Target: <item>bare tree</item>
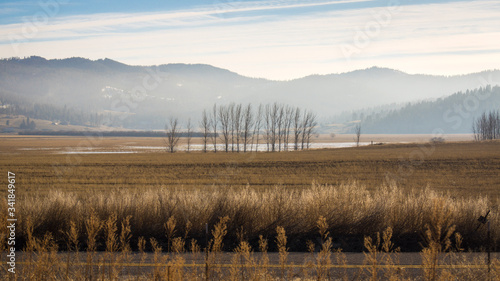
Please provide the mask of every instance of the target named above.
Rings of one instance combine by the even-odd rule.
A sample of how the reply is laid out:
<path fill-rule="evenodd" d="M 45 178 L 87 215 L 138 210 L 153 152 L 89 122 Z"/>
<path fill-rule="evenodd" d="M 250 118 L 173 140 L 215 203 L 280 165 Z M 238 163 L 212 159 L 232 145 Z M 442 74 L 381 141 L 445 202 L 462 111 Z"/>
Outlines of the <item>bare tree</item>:
<path fill-rule="evenodd" d="M 276 118 L 277 125 L 278 145 L 278 151 L 281 151 L 282 145 L 284 138 L 284 128 L 285 110 L 283 105 L 282 104 L 278 104 L 277 113 L 277 120 Z"/>
<path fill-rule="evenodd" d="M 265 107 L 264 116 L 265 134 L 265 138 L 267 147 L 267 151 L 276 151 L 277 133 L 279 109 L 278 103 L 268 104 Z"/>
<path fill-rule="evenodd" d="M 263 111 L 263 107 L 262 104 L 259 104 L 259 105 L 255 119 L 255 124 L 252 136 L 252 145 L 253 147 L 254 139 L 255 137 L 255 149 L 256 153 L 258 151 L 259 141 L 260 132 L 262 120 Z"/>
<path fill-rule="evenodd" d="M 473 121 L 473 129 L 474 139 L 477 141 L 486 140 L 488 136 L 488 124 L 487 120 L 486 113 L 483 113 L 482 115 Z"/>
<path fill-rule="evenodd" d="M 167 149 L 170 153 L 174 153 L 180 137 L 178 126 L 178 119 L 176 118 L 170 117 L 168 122 L 165 126 L 166 136 L 165 142 Z"/>
<path fill-rule="evenodd" d="M 354 128 L 354 132 L 356 136 L 355 140 L 356 142 L 356 146 L 359 147 L 360 138 L 361 134 L 361 123 L 357 123 Z"/>
<path fill-rule="evenodd" d="M 217 106 L 218 105 L 214 104 L 212 112 L 210 121 L 209 121 L 212 126 L 212 129 L 211 136 L 214 149 L 214 153 L 218 152 L 217 151 L 217 141 L 218 133 L 217 135 L 218 121 Z"/>
<path fill-rule="evenodd" d="M 305 148 L 309 149 L 310 147 L 310 143 L 311 137 L 314 133 L 314 129 L 317 125 L 316 118 L 315 114 L 309 111 L 306 111 L 303 116 L 302 128 L 301 130 L 302 140 L 301 147 L 302 151 Z"/>
<path fill-rule="evenodd" d="M 254 123 L 251 104 L 249 103 L 245 109 L 244 108 L 243 117 L 243 151 L 247 153 L 247 146 L 251 138 L 251 133 Z"/>
<path fill-rule="evenodd" d="M 278 134 L 277 130 L 279 114 L 279 106 L 276 102 L 271 105 L 273 106 L 269 106 L 268 114 L 268 118 L 270 134 L 270 140 L 271 151 L 276 151 L 277 134 Z"/>
<path fill-rule="evenodd" d="M 229 152 L 229 145 L 231 137 L 231 116 L 230 107 L 228 106 L 220 106 L 218 112 L 220 122 L 221 126 L 221 137 L 225 147 L 225 152 Z"/>
<path fill-rule="evenodd" d="M 302 135 L 301 116 L 301 112 L 299 107 L 297 107 L 294 112 L 293 116 L 294 136 L 294 150 L 298 150 L 299 148 L 299 144 L 300 136 Z"/>
<path fill-rule="evenodd" d="M 232 120 L 234 124 L 234 129 L 236 140 L 236 151 L 239 152 L 240 150 L 240 141 L 242 134 L 242 122 L 243 124 L 242 106 L 243 105 L 239 104 L 234 107 L 234 114 Z"/>
<path fill-rule="evenodd" d="M 476 141 L 480 141 L 481 139 L 480 128 L 479 130 L 480 125 L 478 121 L 479 120 L 473 119 L 472 129 L 475 142 Z"/>
<path fill-rule="evenodd" d="M 187 127 L 186 137 L 187 147 L 187 152 L 190 152 L 191 143 L 192 135 L 193 131 L 192 133 L 193 128 L 191 122 L 191 118 L 188 118 Z"/>
<path fill-rule="evenodd" d="M 228 124 L 230 135 L 230 143 L 231 151 L 235 152 L 234 151 L 235 135 L 235 105 L 236 104 L 232 103 L 227 106 L 227 113 L 229 118 L 228 120 Z"/>
<path fill-rule="evenodd" d="M 284 141 L 284 150 L 287 151 L 289 150 L 289 140 L 290 132 L 292 124 L 293 118 L 294 109 L 291 107 L 290 106 L 286 106 L 285 114 L 284 127 L 285 134 Z"/>
<path fill-rule="evenodd" d="M 264 138 L 266 145 L 267 150 L 268 152 L 270 151 L 271 135 L 271 129 L 272 131 L 271 125 L 272 121 L 271 120 L 271 106 L 268 104 L 266 104 L 264 111 L 264 129 L 265 135 L 264 133 Z"/>
<path fill-rule="evenodd" d="M 270 134 L 271 136 L 271 117 L 269 104 L 266 104 L 263 114 L 264 120 L 264 135 L 263 137 L 266 144 L 266 150 L 269 151 L 269 144 L 271 141 Z"/>
<path fill-rule="evenodd" d="M 210 128 L 211 126 L 206 110 L 203 110 L 202 117 L 201 122 L 200 120 L 200 125 L 202 133 L 203 152 L 206 153 L 207 151 L 207 145 L 210 132 Z"/>
<path fill-rule="evenodd" d="M 500 139 L 500 111 L 492 111 L 488 113 L 485 112 L 479 117 L 473 121 L 473 131 L 475 141 L 487 140 Z"/>
<path fill-rule="evenodd" d="M 306 142 L 307 136 L 307 128 L 309 121 L 307 112 L 304 112 L 303 117 L 301 124 L 301 150 L 304 150 Z"/>
<path fill-rule="evenodd" d="M 491 111 L 489 115 L 490 121 L 490 126 L 492 133 L 493 138 L 491 139 L 499 139 L 500 137 L 500 112 L 498 111 Z"/>

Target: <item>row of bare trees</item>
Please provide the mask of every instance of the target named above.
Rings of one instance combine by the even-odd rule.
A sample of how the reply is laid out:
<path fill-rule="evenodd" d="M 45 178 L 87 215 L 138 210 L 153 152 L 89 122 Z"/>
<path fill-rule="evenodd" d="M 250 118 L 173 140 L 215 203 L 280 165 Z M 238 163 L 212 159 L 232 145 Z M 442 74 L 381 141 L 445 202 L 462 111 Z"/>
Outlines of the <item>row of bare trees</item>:
<path fill-rule="evenodd" d="M 215 105 L 212 108 L 211 113 L 203 112 L 200 126 L 204 136 L 211 135 L 211 142 L 214 152 L 217 152 L 217 138 L 221 140 L 225 152 L 244 152 L 258 150 L 261 137 L 267 151 L 286 151 L 291 150 L 290 143 L 292 137 L 294 150 L 309 148 L 312 135 L 317 124 L 315 114 L 309 111 L 304 111 L 297 107 L 291 107 L 285 104 L 277 103 L 262 105 L 261 103 L 255 110 L 252 104 L 243 105 L 231 103 L 233 104 L 219 106 Z M 203 151 L 206 152 L 210 141 L 208 137 L 204 137 L 202 142 L 203 144 Z"/>
<path fill-rule="evenodd" d="M 499 111 L 491 111 L 488 113 L 484 112 L 481 116 L 473 121 L 473 131 L 474 137 L 476 141 L 487 140 L 500 139 L 500 115 Z"/>
<path fill-rule="evenodd" d="M 220 150 L 227 152 L 244 152 L 253 151 L 262 150 L 263 145 L 267 151 L 279 151 L 300 150 L 309 148 L 314 130 L 317 124 L 316 116 L 313 112 L 279 103 L 266 104 L 255 107 L 251 104 L 245 105 L 232 103 L 227 105 L 215 105 L 209 110 L 203 110 L 199 125 L 203 152 L 211 151 L 216 152 Z M 166 144 L 168 151 L 174 152 L 181 134 L 179 128 L 177 118 L 171 118 L 166 125 Z M 190 150 L 192 131 L 191 123 L 189 120 L 186 133 L 182 135 L 187 137 L 187 150 Z"/>

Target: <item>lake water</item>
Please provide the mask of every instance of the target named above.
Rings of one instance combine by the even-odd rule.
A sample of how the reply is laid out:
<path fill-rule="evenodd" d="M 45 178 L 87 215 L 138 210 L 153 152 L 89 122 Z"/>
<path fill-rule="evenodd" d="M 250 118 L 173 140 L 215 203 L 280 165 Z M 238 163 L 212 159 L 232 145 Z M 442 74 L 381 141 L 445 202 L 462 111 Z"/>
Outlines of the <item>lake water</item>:
<path fill-rule="evenodd" d="M 166 151 L 166 147 L 162 146 L 121 146 L 116 148 L 116 150 L 112 150 L 102 151 L 99 147 L 93 148 L 92 147 L 78 148 L 73 150 L 69 149 L 54 152 L 61 154 L 125 154 L 145 152 L 155 152 Z M 311 143 L 309 149 L 339 148 L 353 147 L 357 146 L 355 142 L 341 142 L 339 143 Z M 190 146 L 190 151 L 203 151 L 203 145 L 199 144 L 194 144 Z M 267 144 L 259 144 L 257 150 L 263 152 L 268 150 Z M 225 151 L 225 144 L 217 144 L 217 151 Z M 177 148 L 177 151 L 186 151 L 188 146 L 182 145 Z M 247 145 L 247 151 L 255 151 L 255 146 Z M 360 142 L 359 145 L 362 146 L 369 145 L 371 142 Z M 213 145 L 207 145 L 207 151 L 213 151 Z M 294 146 L 291 142 L 289 145 L 289 151 L 293 151 Z M 30 150 L 46 150 L 51 148 L 34 148 Z M 240 145 L 240 151 L 243 151 L 243 145 Z M 228 150 L 232 150 L 232 146 L 230 145 Z M 237 150 L 235 145 L 234 151 Z M 282 144 L 282 151 L 284 147 Z M 278 150 L 277 146 L 275 149 Z"/>

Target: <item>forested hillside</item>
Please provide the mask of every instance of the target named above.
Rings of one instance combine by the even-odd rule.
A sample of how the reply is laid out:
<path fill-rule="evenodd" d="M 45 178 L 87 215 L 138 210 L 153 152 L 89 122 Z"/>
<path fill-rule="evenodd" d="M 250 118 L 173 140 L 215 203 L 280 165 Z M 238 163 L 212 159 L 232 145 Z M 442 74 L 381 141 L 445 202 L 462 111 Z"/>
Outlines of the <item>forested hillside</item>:
<path fill-rule="evenodd" d="M 468 90 L 464 92 L 458 92 L 450 96 L 431 101 L 422 101 L 413 103 L 409 103 L 400 109 L 377 113 L 368 115 L 361 120 L 364 133 L 432 133 L 436 130 L 441 130 L 445 133 L 472 133 L 472 129 L 473 119 L 476 118 L 486 111 L 495 110 L 500 109 L 500 87 L 496 86 L 487 86 L 472 90 Z"/>
<path fill-rule="evenodd" d="M 73 106 L 63 106 L 44 103 L 32 102 L 25 98 L 0 92 L 0 114 L 13 115 L 22 115 L 37 119 L 47 120 L 63 124 L 81 125 L 97 127 L 103 124 L 106 118 L 108 124 L 113 115 L 101 113 L 91 110 L 78 109 Z"/>

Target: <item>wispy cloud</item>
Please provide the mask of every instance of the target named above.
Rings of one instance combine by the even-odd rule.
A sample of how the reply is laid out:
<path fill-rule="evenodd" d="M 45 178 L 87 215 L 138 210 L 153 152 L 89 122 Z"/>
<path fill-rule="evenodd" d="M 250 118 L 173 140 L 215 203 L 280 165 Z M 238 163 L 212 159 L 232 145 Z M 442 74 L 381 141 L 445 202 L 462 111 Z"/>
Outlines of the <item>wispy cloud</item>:
<path fill-rule="evenodd" d="M 198 63 L 207 63 L 230 69 L 249 76 L 282 79 L 293 78 L 315 73 L 341 72 L 375 65 L 392 67 L 411 72 L 441 73 L 445 74 L 469 72 L 498 67 L 495 63 L 500 62 L 500 47 L 496 41 L 500 34 L 499 3 L 495 1 L 450 2 L 420 5 L 416 4 L 402 6 L 390 11 L 390 19 L 381 23 L 377 16 L 386 14 L 389 8 L 384 5 L 374 8 L 347 7 L 340 9 L 328 8 L 338 4 L 354 4 L 362 1 L 277 1 L 231 2 L 172 12 L 86 15 L 54 18 L 44 25 L 38 27 L 38 34 L 21 44 L 18 53 L 14 53 L 9 38 L 24 27 L 24 22 L 0 26 L 0 53 L 14 56 L 41 55 L 49 58 L 79 56 L 93 58 L 109 57 L 133 64 L 157 64 L 173 62 Z M 367 43 L 347 60 L 340 46 L 355 45 L 359 33 L 366 32 L 365 28 L 372 28 Z M 324 7 L 303 12 L 305 7 Z M 293 9 L 284 16 L 277 14 L 288 9 Z M 262 14 L 258 11 L 272 11 Z"/>
<path fill-rule="evenodd" d="M 43 26 L 45 31 L 61 31 L 65 30 L 80 31 L 91 30 L 97 28 L 122 30 L 124 28 L 131 32 L 145 28 L 174 28 L 200 26 L 205 26 L 209 24 L 232 24 L 236 22 L 262 19 L 262 16 L 248 16 L 244 13 L 260 11 L 275 11 L 296 8 L 337 5 L 350 3 L 369 2 L 374 0 L 349 0 L 323 1 L 303 3 L 296 0 L 292 1 L 290 0 L 282 1 L 263 1 L 247 2 L 239 1 L 235 2 L 221 1 L 214 4 L 200 7 L 194 9 L 169 12 L 147 13 L 136 13 L 126 14 L 114 13 L 61 17 L 54 19 L 49 23 Z M 0 42 L 5 38 L 5 34 L 12 32 L 21 30 L 25 23 L 20 20 L 21 23 L 5 25 L 0 35 Z M 240 16 L 233 18 L 220 18 L 224 14 L 233 14 L 237 12 Z"/>
<path fill-rule="evenodd" d="M 305 3 L 303 1 L 291 0 L 276 0 L 274 1 L 256 1 L 252 2 L 236 1 L 218 1 L 213 5 L 207 6 L 208 10 L 213 10 L 214 6 L 217 13 L 223 13 L 246 12 L 254 11 L 275 10 L 285 9 L 313 7 L 335 5 L 352 3 L 371 2 L 376 0 L 347 0 L 325 1 L 309 1 Z"/>

